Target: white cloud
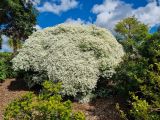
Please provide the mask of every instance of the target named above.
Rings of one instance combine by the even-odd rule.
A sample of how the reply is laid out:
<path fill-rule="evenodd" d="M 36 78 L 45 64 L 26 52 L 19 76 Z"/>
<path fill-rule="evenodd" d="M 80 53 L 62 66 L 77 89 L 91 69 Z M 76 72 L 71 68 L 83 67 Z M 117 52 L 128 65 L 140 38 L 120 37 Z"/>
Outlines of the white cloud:
<path fill-rule="evenodd" d="M 160 7 L 158 6 L 157 6 L 156 2 L 149 2 L 146 6 L 137 8 L 138 9 L 134 9 L 132 5 L 130 4 L 128 4 L 120 0 L 105 0 L 103 4 L 99 5 L 95 5 L 92 10 L 93 13 L 97 14 L 97 17 L 95 23 L 96 24 L 102 27 L 104 27 L 112 30 L 114 27 L 116 23 L 125 18 L 131 16 L 135 15 L 136 18 L 142 22 L 149 25 L 151 27 L 152 27 L 156 24 L 160 23 L 160 13 L 159 15 Z"/>
<path fill-rule="evenodd" d="M 34 6 L 38 6 L 36 5 L 40 4 L 40 0 L 25 0 L 25 4 L 26 3 L 32 2 Z"/>
<path fill-rule="evenodd" d="M 42 5 L 44 6 L 38 7 L 36 8 L 41 12 L 51 12 L 55 14 L 59 14 L 63 12 L 67 11 L 76 7 L 77 7 L 78 3 L 76 0 L 60 0 L 60 4 L 56 4 L 55 1 L 51 2 L 46 2 Z"/>
<path fill-rule="evenodd" d="M 37 6 L 36 5 L 40 4 L 40 0 L 31 0 L 31 1 L 33 4 L 33 5 Z"/>
<path fill-rule="evenodd" d="M 33 27 L 37 29 L 35 30 L 41 30 L 42 29 L 39 25 L 36 25 Z"/>
<path fill-rule="evenodd" d="M 69 18 L 64 22 L 68 23 L 72 23 L 75 24 L 73 23 L 78 24 L 84 24 L 85 22 L 86 21 L 79 19 L 81 18 L 77 18 L 77 20 L 70 18 Z"/>
<path fill-rule="evenodd" d="M 160 0 L 148 0 L 148 2 L 153 2 L 157 3 L 158 6 L 160 6 Z"/>
<path fill-rule="evenodd" d="M 0 49 L 0 52 L 12 52 L 12 49 L 9 47 L 8 42 L 8 37 L 4 35 L 0 36 L 2 37 L 2 49 Z"/>
<path fill-rule="evenodd" d="M 69 18 L 64 22 L 66 23 L 79 24 L 93 24 L 91 22 L 82 20 L 81 18 L 74 19 L 70 18 Z"/>
<path fill-rule="evenodd" d="M 160 7 L 156 5 L 156 3 L 154 2 L 152 2 L 148 4 L 144 7 L 141 7 L 133 11 L 133 13 L 138 19 L 146 24 L 150 25 L 148 26 L 153 26 L 160 23 Z"/>

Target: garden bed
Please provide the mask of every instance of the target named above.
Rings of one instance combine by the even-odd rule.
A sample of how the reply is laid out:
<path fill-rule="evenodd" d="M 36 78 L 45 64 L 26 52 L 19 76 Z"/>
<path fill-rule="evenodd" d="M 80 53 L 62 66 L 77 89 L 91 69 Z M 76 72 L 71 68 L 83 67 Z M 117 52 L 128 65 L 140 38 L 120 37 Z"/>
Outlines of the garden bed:
<path fill-rule="evenodd" d="M 113 99 L 97 99 L 94 101 L 90 103 L 82 104 L 75 102 L 73 103 L 73 107 L 74 111 L 80 111 L 84 112 L 87 118 L 87 120 L 120 120 L 118 112 L 115 109 L 115 105 L 116 101 L 112 98 Z M 3 118 L 3 114 L 4 110 L 8 103 L 10 103 L 12 100 L 21 96 L 29 91 L 29 88 L 28 90 L 26 86 L 25 88 L 25 84 L 22 80 L 8 79 L 1 83 L 0 84 L 0 120 L 4 119 Z"/>
<path fill-rule="evenodd" d="M 0 83 L 0 120 L 2 120 L 3 114 L 4 109 L 7 105 L 9 103 L 16 98 L 17 98 L 24 94 L 28 92 L 28 89 L 25 87 L 23 86 L 25 86 L 23 81 L 12 79 L 8 79 L 6 80 L 2 83 Z"/>

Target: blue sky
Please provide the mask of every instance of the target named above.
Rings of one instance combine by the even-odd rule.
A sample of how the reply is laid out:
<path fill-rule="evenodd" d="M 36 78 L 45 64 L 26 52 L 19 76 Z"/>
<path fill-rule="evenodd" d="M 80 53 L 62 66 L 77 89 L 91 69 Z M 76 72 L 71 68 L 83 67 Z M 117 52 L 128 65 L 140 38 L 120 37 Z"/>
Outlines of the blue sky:
<path fill-rule="evenodd" d="M 134 15 L 138 18 L 137 19 L 147 24 L 151 27 L 154 27 L 152 30 L 153 31 L 155 30 L 155 26 L 160 23 L 160 17 L 159 10 L 160 12 L 160 7 L 157 6 L 156 1 L 157 0 L 42 0 L 35 4 L 36 6 L 39 11 L 39 15 L 37 19 L 37 24 L 42 28 L 43 28 L 56 25 L 61 23 L 68 22 L 75 22 L 89 24 L 95 24 L 99 26 L 107 28 L 112 30 L 117 22 L 129 16 Z"/>
<path fill-rule="evenodd" d="M 54 26 L 61 23 L 67 22 L 72 23 L 91 24 L 95 24 L 98 26 L 106 28 L 112 31 L 113 30 L 116 23 L 125 18 L 133 15 L 140 21 L 146 24 L 150 27 L 150 32 L 154 32 L 159 24 L 160 24 L 160 6 L 157 5 L 157 3 L 160 3 L 160 0 L 32 0 L 32 1 L 39 12 L 39 14 L 37 18 L 37 24 L 35 27 L 38 29 L 42 29 L 48 27 Z M 3 36 L 4 42 L 0 51 L 11 51 L 11 50 L 7 45 L 7 37 Z"/>

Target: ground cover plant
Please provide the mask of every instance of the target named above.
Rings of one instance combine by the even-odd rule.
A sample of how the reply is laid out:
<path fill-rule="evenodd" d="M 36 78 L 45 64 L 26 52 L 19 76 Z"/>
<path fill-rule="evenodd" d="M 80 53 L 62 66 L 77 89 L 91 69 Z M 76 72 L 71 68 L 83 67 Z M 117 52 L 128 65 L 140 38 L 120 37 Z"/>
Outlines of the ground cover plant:
<path fill-rule="evenodd" d="M 123 60 L 121 58 L 125 55 L 122 47 L 116 40 L 110 32 L 105 29 L 94 26 L 90 26 L 77 24 L 62 24 L 55 27 L 48 28 L 41 31 L 36 32 L 27 40 L 22 48 L 12 61 L 13 61 L 13 66 L 14 70 L 28 73 L 24 75 L 27 82 L 30 87 L 36 84 L 42 84 L 43 80 L 48 78 L 53 81 L 58 81 L 62 82 L 63 89 L 62 94 L 75 97 L 83 101 L 89 101 L 91 92 L 96 88 L 97 82 L 100 77 L 107 79 L 111 78 L 115 72 L 114 68 Z"/>
<path fill-rule="evenodd" d="M 72 112 L 71 101 L 62 101 L 62 98 L 60 94 L 59 94 L 61 87 L 61 83 L 54 83 L 50 81 L 47 81 L 43 83 L 44 88 L 43 89 L 39 95 L 35 95 L 35 94 L 31 92 L 11 102 L 6 109 L 5 113 L 4 114 L 4 120 L 85 120 L 85 115 L 81 112 Z"/>

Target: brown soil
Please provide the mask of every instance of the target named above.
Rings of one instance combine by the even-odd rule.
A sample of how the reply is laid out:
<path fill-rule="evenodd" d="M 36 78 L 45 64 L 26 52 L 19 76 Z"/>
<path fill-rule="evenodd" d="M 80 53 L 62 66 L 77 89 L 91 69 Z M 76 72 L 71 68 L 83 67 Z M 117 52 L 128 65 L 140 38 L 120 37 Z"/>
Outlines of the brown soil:
<path fill-rule="evenodd" d="M 116 100 L 113 100 L 113 98 L 111 99 L 98 99 L 91 103 L 82 104 L 74 102 L 73 105 L 74 112 L 75 111 L 80 111 L 84 112 L 87 118 L 87 120 L 120 120 L 118 112 L 115 110 L 115 106 Z M 3 120 L 3 114 L 4 110 L 8 103 L 9 103 L 16 98 L 20 97 L 21 96 L 29 91 L 25 85 L 24 81 L 20 80 L 10 79 L 6 80 L 5 79 L 4 83 L 0 83 L 0 120 Z"/>
<path fill-rule="evenodd" d="M 9 103 L 16 98 L 17 98 L 26 93 L 27 93 L 27 88 L 25 86 L 24 82 L 19 80 L 12 79 L 8 79 L 6 80 L 2 83 L 0 83 L 0 120 L 3 120 L 3 115 L 4 109 L 7 105 Z"/>
<path fill-rule="evenodd" d="M 77 103 L 73 103 L 73 109 L 76 111 L 81 111 L 85 113 L 87 120 L 121 120 L 118 112 L 116 111 L 115 106 L 116 100 L 113 100 L 113 97 L 112 99 L 106 98 L 108 99 L 97 99 L 93 102 L 84 104 Z"/>

